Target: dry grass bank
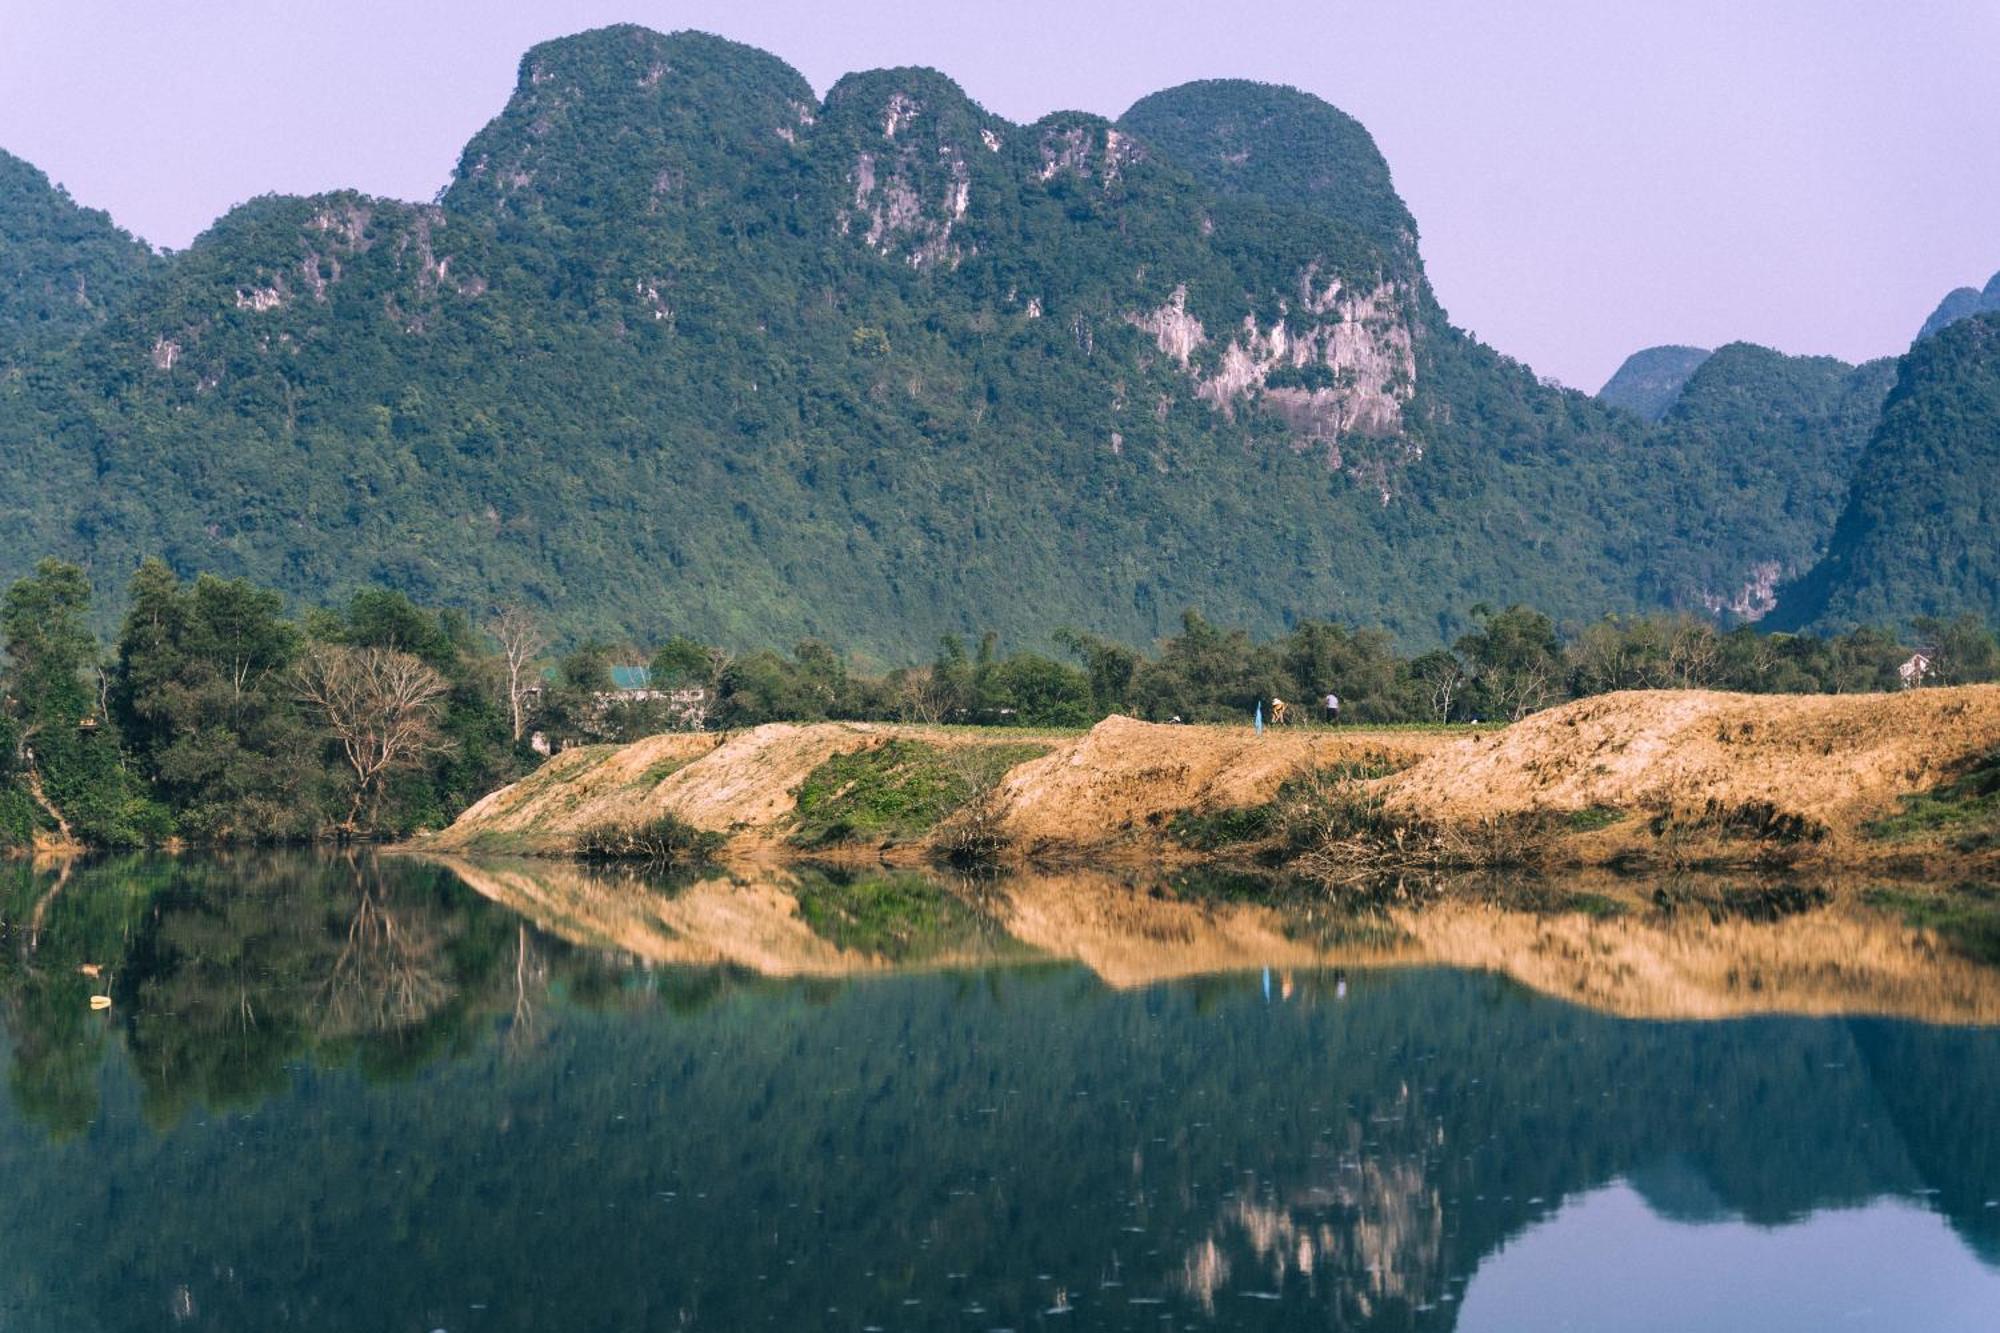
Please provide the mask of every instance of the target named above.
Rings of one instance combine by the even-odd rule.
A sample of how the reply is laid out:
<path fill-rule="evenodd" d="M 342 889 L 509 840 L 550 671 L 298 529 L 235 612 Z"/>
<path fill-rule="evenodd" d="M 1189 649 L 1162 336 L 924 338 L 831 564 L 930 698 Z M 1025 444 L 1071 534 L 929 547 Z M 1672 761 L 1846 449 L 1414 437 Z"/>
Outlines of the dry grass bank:
<path fill-rule="evenodd" d="M 1335 774 L 1342 790 L 1365 799 L 1387 837 L 1406 824 L 1438 830 L 1525 830 L 1558 846 L 1537 848 L 1555 864 L 1758 860 L 1854 862 L 1922 858 L 1922 843 L 1884 846 L 1861 837 L 1861 825 L 2000 749 L 2000 686 L 1981 686 L 1862 696 L 1748 696 L 1695 691 L 1627 692 L 1570 703 L 1509 727 L 1471 733 L 1340 728 L 1254 733 L 1246 727 L 1165 726 L 1112 717 L 1080 737 L 857 724 L 771 725 L 722 737 L 673 735 L 560 755 L 530 778 L 485 798 L 425 846 L 443 851 L 560 853 L 589 828 L 671 815 L 695 828 L 728 835 L 733 857 L 769 854 L 791 826 L 800 787 L 826 760 L 905 738 L 943 749 L 1042 742 L 1049 752 L 1008 769 L 977 811 L 999 859 L 1042 862 L 1190 856 L 1171 835 L 1177 818 L 1256 809 L 1300 776 Z M 1463 845 L 1499 847 L 1504 840 L 1474 837 Z M 921 855 L 922 845 L 905 842 L 901 855 Z"/>

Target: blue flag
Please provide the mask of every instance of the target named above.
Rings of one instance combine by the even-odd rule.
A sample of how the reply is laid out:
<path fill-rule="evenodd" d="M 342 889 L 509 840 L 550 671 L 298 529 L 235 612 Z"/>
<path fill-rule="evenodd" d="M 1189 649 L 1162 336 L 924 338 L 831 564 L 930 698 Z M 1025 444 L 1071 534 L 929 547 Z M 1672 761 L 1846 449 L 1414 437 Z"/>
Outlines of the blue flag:
<path fill-rule="evenodd" d="M 1258 735 L 1262 736 L 1264 729 L 1264 722 L 1261 701 L 1259 700 L 1256 706 L 1254 721 L 1255 730 Z"/>

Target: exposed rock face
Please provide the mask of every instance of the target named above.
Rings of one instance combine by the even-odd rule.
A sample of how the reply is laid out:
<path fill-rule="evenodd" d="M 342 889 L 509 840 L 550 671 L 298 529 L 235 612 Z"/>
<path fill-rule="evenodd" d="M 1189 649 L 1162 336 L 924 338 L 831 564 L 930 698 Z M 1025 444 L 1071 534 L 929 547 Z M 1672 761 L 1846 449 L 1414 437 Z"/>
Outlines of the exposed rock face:
<path fill-rule="evenodd" d="M 259 254 L 224 291 L 227 302 L 212 313 L 188 312 L 179 325 L 157 329 L 146 360 L 158 372 L 192 367 L 201 389 L 220 383 L 231 356 L 215 341 L 229 320 L 257 330 L 254 345 L 261 352 L 297 348 L 301 329 L 319 319 L 353 287 L 351 299 L 372 301 L 406 335 L 421 335 L 433 327 L 441 302 L 475 300 L 487 292 L 487 279 L 463 265 L 445 243 L 451 229 L 445 210 L 435 205 L 412 205 L 345 192 L 305 199 L 264 199 L 242 206 L 217 225 L 216 233 L 236 232 L 225 241 L 205 236 L 190 256 L 198 264 L 213 244 L 238 245 L 250 237 Z"/>
<path fill-rule="evenodd" d="M 833 225 L 840 235 L 856 238 L 879 256 L 898 259 L 918 269 L 955 269 L 977 249 L 964 238 L 962 229 L 984 191 L 974 161 L 983 172 L 1000 142 L 998 125 L 943 76 L 927 70 L 892 70 L 848 77 L 831 92 L 816 144 L 845 163 L 846 190 L 839 202 Z"/>
<path fill-rule="evenodd" d="M 1732 594 L 1703 593 L 1701 600 L 1705 608 L 1713 615 L 1728 615 L 1742 622 L 1754 622 L 1769 614 L 1777 605 L 1777 590 L 1785 571 L 1777 561 L 1763 561 L 1752 567 L 1744 584 Z"/>
<path fill-rule="evenodd" d="M 1156 346 L 1196 380 L 1196 395 L 1226 414 L 1241 400 L 1259 398 L 1286 422 L 1299 446 L 1324 445 L 1331 466 L 1341 466 L 1340 442 L 1347 437 L 1390 439 L 1402 434 L 1403 410 L 1414 394 L 1417 376 L 1408 293 L 1392 281 L 1361 290 L 1349 290 L 1336 278 L 1321 284 L 1315 267 L 1299 277 L 1296 308 L 1286 302 L 1277 320 L 1264 327 L 1252 313 L 1211 358 L 1198 356 L 1212 340 L 1200 321 L 1187 308 L 1187 288 L 1182 284 L 1161 307 L 1127 316 L 1130 323 L 1153 336 Z"/>

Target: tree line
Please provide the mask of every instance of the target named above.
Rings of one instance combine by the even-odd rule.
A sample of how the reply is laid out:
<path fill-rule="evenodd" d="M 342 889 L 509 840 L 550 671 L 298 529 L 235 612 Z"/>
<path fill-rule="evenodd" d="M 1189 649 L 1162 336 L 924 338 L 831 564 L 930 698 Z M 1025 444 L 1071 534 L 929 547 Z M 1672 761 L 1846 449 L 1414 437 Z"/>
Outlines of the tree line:
<path fill-rule="evenodd" d="M 288 616 L 281 594 L 240 579 L 183 578 L 151 559 L 131 579 L 123 625 L 107 651 L 89 627 L 93 587 L 82 568 L 46 559 L 0 599 L 0 846 L 27 844 L 39 830 L 95 846 L 299 841 L 327 836 L 390 837 L 446 823 L 472 801 L 569 745 L 620 742 L 660 730 L 839 720 L 1082 728 L 1114 712 L 1160 722 L 1243 722 L 1278 698 L 1308 711 L 1328 692 L 1341 697 L 1343 719 L 1365 724 L 1507 722 L 1568 699 L 1622 689 L 1710 688 L 1757 692 L 1854 692 L 1897 688 L 1900 669 L 1920 647 L 1930 662 L 1924 684 L 1953 684 L 2000 679 L 2000 643 L 1979 617 L 1916 621 L 1916 640 L 1873 627 L 1828 637 L 1725 631 L 1693 616 L 1610 617 L 1568 632 L 1531 607 L 1473 608 L 1474 629 L 1448 647 L 1405 656 L 1387 631 L 1313 620 L 1266 641 L 1185 612 L 1180 631 L 1146 652 L 1081 630 L 1057 633 L 1050 654 L 945 636 L 931 662 L 876 671 L 821 641 L 740 653 L 678 635 L 653 650 L 589 641 L 558 654 L 531 614 L 507 609 L 481 625 L 460 611 L 421 608 L 399 591 L 365 589 L 341 607 Z M 648 665 L 647 689 L 618 689 L 614 666 Z"/>
<path fill-rule="evenodd" d="M 870 675 L 821 642 L 803 642 L 789 654 L 766 650 L 739 656 L 682 637 L 669 641 L 650 661 L 655 685 L 702 691 L 712 723 L 734 727 L 780 720 L 916 720 L 990 725 L 1085 726 L 1114 713 L 1160 722 L 1248 722 L 1257 707 L 1279 699 L 1311 716 L 1327 693 L 1339 696 L 1343 721 L 1381 725 L 1505 722 L 1574 698 L 1628 689 L 1699 688 L 1758 693 L 1856 693 L 1900 688 L 1900 669 L 1920 650 L 1928 660 L 1923 685 L 2000 680 L 2000 643 L 1978 615 L 1915 621 L 1915 639 L 1875 626 L 1829 636 L 1760 633 L 1749 625 L 1726 631 L 1692 615 L 1612 616 L 1565 633 L 1551 617 L 1527 606 L 1477 606 L 1469 613 L 1474 627 L 1448 647 L 1406 656 L 1387 631 L 1321 621 L 1303 621 L 1280 637 L 1259 641 L 1242 629 L 1224 629 L 1192 609 L 1182 616 L 1181 631 L 1146 651 L 1072 629 L 1054 636 L 1061 658 L 1027 650 L 1003 654 L 990 633 L 973 646 L 946 635 L 933 662 Z"/>

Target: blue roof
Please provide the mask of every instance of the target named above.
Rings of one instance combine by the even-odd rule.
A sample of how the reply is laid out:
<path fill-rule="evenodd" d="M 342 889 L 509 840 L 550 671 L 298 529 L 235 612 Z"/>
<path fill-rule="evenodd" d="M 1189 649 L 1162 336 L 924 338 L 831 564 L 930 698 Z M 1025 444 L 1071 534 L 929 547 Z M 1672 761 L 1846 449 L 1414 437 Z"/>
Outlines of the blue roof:
<path fill-rule="evenodd" d="M 650 669 L 645 666 L 613 666 L 610 670 L 614 688 L 621 691 L 650 689 L 651 685 Z"/>

